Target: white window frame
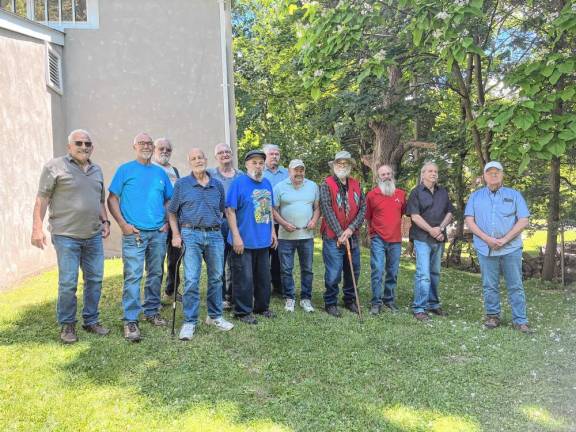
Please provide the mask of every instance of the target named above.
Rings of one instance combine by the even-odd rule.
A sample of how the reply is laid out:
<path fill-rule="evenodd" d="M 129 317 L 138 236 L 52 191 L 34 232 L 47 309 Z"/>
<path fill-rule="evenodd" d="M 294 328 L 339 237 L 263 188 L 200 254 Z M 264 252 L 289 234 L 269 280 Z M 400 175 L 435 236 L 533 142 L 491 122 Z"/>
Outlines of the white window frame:
<path fill-rule="evenodd" d="M 45 5 L 44 9 L 45 13 L 45 19 L 42 21 L 38 21 L 50 27 L 61 31 L 68 28 L 73 29 L 99 29 L 99 0 L 86 0 L 86 9 L 87 21 L 77 22 L 74 21 L 75 17 L 74 8 L 74 0 L 72 0 L 73 10 L 73 21 L 61 21 L 61 0 L 59 0 L 59 21 L 48 21 L 48 13 L 47 0 L 43 0 Z M 34 4 L 34 0 L 27 0 L 27 15 L 28 19 L 35 21 Z"/>
<path fill-rule="evenodd" d="M 46 43 L 46 82 L 47 86 L 53 90 L 58 94 L 63 95 L 63 67 L 62 56 L 48 43 Z M 60 85 L 59 87 L 54 84 L 51 79 L 50 71 L 50 56 L 54 56 L 57 59 L 59 80 Z"/>

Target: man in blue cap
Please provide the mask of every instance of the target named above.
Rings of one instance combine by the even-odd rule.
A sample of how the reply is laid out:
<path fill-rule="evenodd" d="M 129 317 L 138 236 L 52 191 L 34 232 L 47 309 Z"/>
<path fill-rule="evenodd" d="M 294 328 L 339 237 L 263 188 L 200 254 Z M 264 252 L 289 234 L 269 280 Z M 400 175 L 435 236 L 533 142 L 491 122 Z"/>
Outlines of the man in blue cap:
<path fill-rule="evenodd" d="M 499 161 L 491 161 L 484 166 L 484 179 L 486 186 L 474 192 L 470 197 L 465 209 L 465 221 L 474 235 L 474 242 L 481 268 L 485 312 L 486 316 L 484 324 L 486 328 L 491 329 L 500 326 L 500 306 L 499 279 L 502 272 L 506 283 L 514 328 L 524 333 L 531 332 L 527 324 L 525 295 L 522 279 L 522 241 L 521 232 L 528 226 L 530 213 L 523 197 L 518 191 L 503 186 L 503 168 Z"/>

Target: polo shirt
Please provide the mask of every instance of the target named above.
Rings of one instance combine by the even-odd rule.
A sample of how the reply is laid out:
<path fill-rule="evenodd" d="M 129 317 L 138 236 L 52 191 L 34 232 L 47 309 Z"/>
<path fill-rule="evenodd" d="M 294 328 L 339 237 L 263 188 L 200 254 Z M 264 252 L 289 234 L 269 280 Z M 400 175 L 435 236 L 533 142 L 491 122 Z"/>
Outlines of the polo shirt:
<path fill-rule="evenodd" d="M 406 208 L 406 193 L 401 189 L 396 188 L 394 194 L 390 196 L 384 195 L 378 186 L 376 187 L 367 194 L 366 218 L 368 221 L 369 237 L 379 236 L 383 240 L 390 243 L 402 241 L 401 230 L 401 220 Z"/>
<path fill-rule="evenodd" d="M 68 154 L 51 160 L 43 166 L 39 182 L 38 195 L 44 198 L 49 198 L 49 229 L 52 234 L 81 239 L 91 238 L 101 231 L 100 210 L 105 198 L 105 190 L 102 169 L 88 160 L 88 167 L 86 171 Z"/>
<path fill-rule="evenodd" d="M 314 238 L 314 230 L 305 229 L 307 225 L 313 217 L 314 209 L 314 204 L 319 202 L 319 189 L 316 183 L 305 178 L 300 188 L 295 188 L 290 178 L 287 178 L 277 184 L 274 188 L 274 206 L 279 212 L 284 219 L 298 228 L 295 232 L 288 232 L 281 224 L 278 233 L 278 238 L 284 240 L 292 240 L 309 239 Z"/>
<path fill-rule="evenodd" d="M 464 214 L 465 218 L 468 216 L 473 217 L 475 222 L 482 231 L 488 235 L 495 238 L 502 238 L 508 233 L 520 218 L 526 218 L 530 216 L 529 210 L 521 193 L 511 188 L 501 187 L 495 192 L 490 191 L 489 187 L 484 187 L 472 193 L 467 203 Z M 522 248 L 522 236 L 518 235 L 504 246 L 497 250 L 491 250 L 485 242 L 474 234 L 473 241 L 475 248 L 479 254 L 486 256 L 499 256 L 508 254 Z"/>
<path fill-rule="evenodd" d="M 135 160 L 121 165 L 116 171 L 108 190 L 119 197 L 120 203 L 120 208 L 123 218 L 130 224 L 141 230 L 157 230 L 163 226 L 166 220 L 164 203 L 172 197 L 173 189 L 171 182 L 163 168 L 153 164 L 143 164 Z"/>
<path fill-rule="evenodd" d="M 273 188 L 280 182 L 284 180 L 289 177 L 289 173 L 287 169 L 281 166 L 279 166 L 276 172 L 272 172 L 269 168 L 265 167 L 263 174 L 266 179 L 268 179 Z"/>
<path fill-rule="evenodd" d="M 226 177 L 219 172 L 218 168 L 208 168 L 207 171 L 211 177 L 216 179 L 221 182 L 224 188 L 225 194 L 227 194 L 229 188 L 233 180 L 239 176 L 245 174 L 241 170 L 235 169 L 235 173 L 233 177 Z"/>
<path fill-rule="evenodd" d="M 273 219 L 272 214 L 273 192 L 272 186 L 268 180 L 264 178 L 259 182 L 247 175 L 243 175 L 236 178 L 232 183 L 229 189 L 226 199 L 226 206 L 235 209 L 237 225 L 244 244 L 245 248 L 250 249 L 270 248 L 272 237 L 272 225 Z M 233 245 L 231 229 L 227 239 L 229 244 Z"/>
<path fill-rule="evenodd" d="M 222 183 L 208 175 L 210 179 L 205 187 L 199 183 L 195 177 L 191 174 L 180 179 L 176 182 L 173 195 L 168 207 L 168 211 L 177 215 L 180 224 L 190 224 L 197 227 L 212 227 L 221 225 L 222 221 L 222 214 L 225 209 L 225 193 Z"/>
<path fill-rule="evenodd" d="M 418 214 L 432 227 L 436 227 L 440 225 L 447 213 L 454 213 L 454 208 L 451 202 L 447 191 L 443 186 L 435 185 L 433 194 L 424 184 L 420 184 L 411 191 L 406 208 L 406 215 Z M 436 240 L 414 222 L 410 226 L 409 237 L 412 240 L 426 241 L 430 243 L 443 243 Z M 444 237 L 447 238 L 445 230 Z"/>

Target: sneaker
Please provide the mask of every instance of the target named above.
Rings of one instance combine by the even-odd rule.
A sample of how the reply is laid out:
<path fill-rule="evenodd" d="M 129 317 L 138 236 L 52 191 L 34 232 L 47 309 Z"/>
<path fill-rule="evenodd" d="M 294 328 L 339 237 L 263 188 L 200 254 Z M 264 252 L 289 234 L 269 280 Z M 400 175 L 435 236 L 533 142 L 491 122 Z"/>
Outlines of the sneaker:
<path fill-rule="evenodd" d="M 532 332 L 532 331 L 527 324 L 523 323 L 525 324 L 513 324 L 513 328 L 525 334 L 531 334 Z"/>
<path fill-rule="evenodd" d="M 263 317 L 268 318 L 273 318 L 275 317 L 274 313 L 270 310 L 266 310 L 260 313 Z"/>
<path fill-rule="evenodd" d="M 168 323 L 167 322 L 164 318 L 162 318 L 160 314 L 156 314 L 151 316 L 145 316 L 144 319 L 155 326 L 164 326 Z"/>
<path fill-rule="evenodd" d="M 293 299 L 289 299 L 289 298 L 285 300 L 285 308 L 284 306 L 285 311 L 290 312 L 294 312 L 295 306 L 295 300 Z"/>
<path fill-rule="evenodd" d="M 135 322 L 129 322 L 124 324 L 124 338 L 129 341 L 135 342 L 139 342 L 141 340 L 141 336 L 139 328 L 137 323 Z"/>
<path fill-rule="evenodd" d="M 222 303 L 223 310 L 231 310 L 232 308 L 232 303 L 230 301 L 226 300 L 225 299 Z"/>
<path fill-rule="evenodd" d="M 61 341 L 66 344 L 72 344 L 78 341 L 78 339 L 76 333 L 75 324 L 63 324 L 61 331 L 60 336 Z"/>
<path fill-rule="evenodd" d="M 235 318 L 244 323 L 254 325 L 258 324 L 258 322 L 255 317 L 251 314 L 248 315 L 236 316 L 235 317 Z"/>
<path fill-rule="evenodd" d="M 351 312 L 357 314 L 359 314 L 359 311 L 357 305 L 354 303 L 347 303 L 346 305 L 345 303 L 345 308 L 349 310 Z"/>
<path fill-rule="evenodd" d="M 440 308 L 436 308 L 434 309 L 428 309 L 427 312 L 435 315 L 443 317 L 447 316 L 447 313 L 445 312 Z"/>
<path fill-rule="evenodd" d="M 181 328 L 179 335 L 179 339 L 184 341 L 191 340 L 193 337 L 195 329 L 195 324 L 189 323 L 184 323 Z"/>
<path fill-rule="evenodd" d="M 500 324 L 500 318 L 496 315 L 486 315 L 486 317 L 484 323 L 485 328 L 489 329 L 493 329 L 498 327 Z"/>
<path fill-rule="evenodd" d="M 300 301 L 300 305 L 304 310 L 305 312 L 310 313 L 315 311 L 315 310 L 311 303 L 311 300 L 307 299 L 303 299 Z"/>
<path fill-rule="evenodd" d="M 97 323 L 89 325 L 83 325 L 82 328 L 86 331 L 90 333 L 94 333 L 99 335 L 102 336 L 109 334 L 110 330 L 102 326 L 101 323 L 97 322 Z"/>
<path fill-rule="evenodd" d="M 399 312 L 399 308 L 393 303 L 387 303 L 389 304 L 384 304 L 384 307 L 388 308 L 392 313 L 397 313 Z"/>
<path fill-rule="evenodd" d="M 228 331 L 232 329 L 234 325 L 223 318 L 222 317 L 214 319 L 209 317 L 208 316 L 204 322 L 208 325 L 213 325 L 220 330 L 224 331 Z"/>
<path fill-rule="evenodd" d="M 377 315 L 380 313 L 381 309 L 381 305 L 375 304 L 371 306 L 370 310 L 370 314 L 373 315 Z"/>
<path fill-rule="evenodd" d="M 325 309 L 328 314 L 338 318 L 341 317 L 341 313 L 336 305 L 327 305 L 325 308 Z"/>
<path fill-rule="evenodd" d="M 429 321 L 430 319 L 429 315 L 427 313 L 423 312 L 419 312 L 413 314 L 416 319 L 420 321 Z"/>

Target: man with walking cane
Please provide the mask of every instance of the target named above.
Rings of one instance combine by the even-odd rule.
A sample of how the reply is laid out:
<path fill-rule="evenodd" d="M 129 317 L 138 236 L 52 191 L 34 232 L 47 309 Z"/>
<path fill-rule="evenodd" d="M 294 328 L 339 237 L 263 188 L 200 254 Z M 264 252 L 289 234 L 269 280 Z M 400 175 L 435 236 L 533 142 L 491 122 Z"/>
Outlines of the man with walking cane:
<path fill-rule="evenodd" d="M 326 178 L 320 188 L 320 206 L 323 217 L 321 230 L 323 241 L 323 257 L 325 265 L 325 290 L 324 299 L 326 312 L 335 317 L 341 316 L 337 306 L 337 299 L 342 272 L 344 273 L 343 294 L 344 306 L 353 313 L 359 313 L 359 302 L 354 287 L 360 273 L 360 248 L 358 236 L 358 231 L 363 222 L 366 209 L 365 199 L 358 181 L 349 177 L 354 162 L 349 152 L 340 150 L 335 156 L 334 160 L 329 163 L 333 170 L 333 175 Z M 350 241 L 350 259 L 347 258 L 347 245 Z"/>

